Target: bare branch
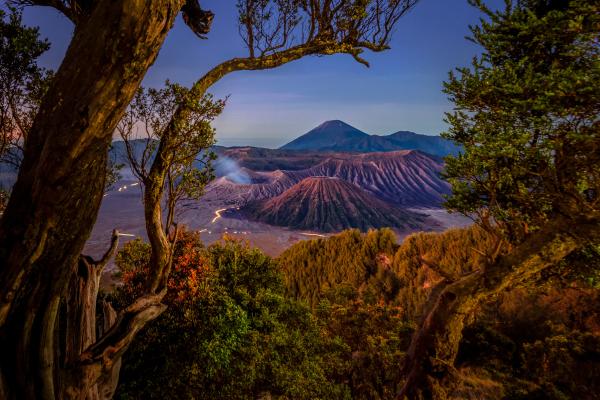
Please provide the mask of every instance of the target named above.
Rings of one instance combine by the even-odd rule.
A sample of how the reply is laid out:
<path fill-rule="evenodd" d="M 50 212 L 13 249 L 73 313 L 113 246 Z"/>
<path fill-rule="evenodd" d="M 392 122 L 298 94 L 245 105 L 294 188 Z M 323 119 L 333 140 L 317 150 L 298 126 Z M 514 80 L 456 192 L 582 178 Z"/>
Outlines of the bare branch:
<path fill-rule="evenodd" d="M 162 299 L 166 293 L 166 289 L 156 294 L 143 296 L 139 298 L 132 304 L 119 313 L 115 322 L 109 330 L 95 343 L 82 353 L 78 363 L 73 367 L 93 368 L 98 369 L 97 374 L 99 378 L 102 368 L 110 368 L 115 360 L 119 359 L 128 347 L 132 340 L 140 329 L 144 327 L 146 323 L 154 319 L 158 316 L 166 309 L 165 305 L 161 304 Z"/>
<path fill-rule="evenodd" d="M 70 0 L 65 1 L 61 0 L 11 0 L 7 2 L 16 7 L 40 6 L 51 7 L 62 13 L 76 25 L 90 12 L 94 2 L 92 1 L 82 2 L 84 1 Z"/>
<path fill-rule="evenodd" d="M 240 27 L 239 32 L 249 51 L 249 57 L 243 58 L 239 57 L 228 60 L 210 70 L 195 83 L 192 89 L 195 95 L 199 96 L 205 93 L 209 87 L 232 71 L 271 69 L 306 56 L 315 55 L 349 54 L 358 62 L 368 67 L 369 63 L 361 56 L 365 49 L 375 52 L 380 52 L 389 49 L 389 41 L 395 25 L 402 16 L 416 5 L 419 0 L 373 0 L 359 3 L 345 0 L 327 1 L 323 2 L 312 0 L 306 5 L 289 1 L 266 1 L 238 0 L 238 6 Z"/>
<path fill-rule="evenodd" d="M 111 242 L 110 246 L 100 260 L 95 262 L 96 268 L 103 269 L 111 258 L 115 255 L 119 242 L 119 234 L 118 230 L 114 229 L 112 233 Z"/>

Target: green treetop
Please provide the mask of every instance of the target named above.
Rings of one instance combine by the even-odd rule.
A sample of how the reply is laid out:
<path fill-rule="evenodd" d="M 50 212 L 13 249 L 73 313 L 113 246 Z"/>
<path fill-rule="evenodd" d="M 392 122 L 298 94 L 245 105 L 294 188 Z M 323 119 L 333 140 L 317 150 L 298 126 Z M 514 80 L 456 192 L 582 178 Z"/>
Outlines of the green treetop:
<path fill-rule="evenodd" d="M 488 16 L 476 27 L 471 27 L 473 41 L 483 47 L 482 55 L 474 59 L 470 68 L 460 68 L 449 76 L 444 89 L 455 106 L 454 112 L 445 114 L 451 129 L 444 136 L 464 145 L 464 152 L 457 157 L 448 159 L 446 175 L 452 184 L 454 193 L 446 203 L 450 209 L 477 216 L 485 227 L 500 231 L 511 241 L 517 241 L 555 215 L 598 211 L 600 179 L 600 46 L 600 3 L 583 0 L 563 1 L 541 0 L 506 1 L 505 9 L 493 12 L 479 0 L 469 0 Z"/>

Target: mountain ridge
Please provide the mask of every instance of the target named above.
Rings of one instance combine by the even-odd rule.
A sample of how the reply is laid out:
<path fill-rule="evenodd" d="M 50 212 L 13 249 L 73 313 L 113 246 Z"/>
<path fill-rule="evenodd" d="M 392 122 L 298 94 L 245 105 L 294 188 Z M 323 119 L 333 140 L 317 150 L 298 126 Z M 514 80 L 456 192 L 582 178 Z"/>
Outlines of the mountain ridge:
<path fill-rule="evenodd" d="M 401 207 L 439 207 L 443 200 L 443 195 L 450 194 L 450 185 L 439 177 L 444 165 L 440 158 L 417 150 L 401 150 L 396 152 L 354 154 L 348 153 L 329 153 L 318 162 L 301 170 L 279 170 L 266 172 L 250 171 L 240 167 L 247 175 L 245 182 L 240 182 L 228 176 L 220 178 L 208 185 L 206 192 L 217 196 L 234 197 L 244 203 L 256 200 L 265 200 L 279 195 L 304 179 L 315 176 L 324 176 L 340 178 L 357 186 L 388 203 Z"/>
<path fill-rule="evenodd" d="M 325 122 L 301 136 L 280 147 L 279 150 L 303 150 L 336 152 L 382 152 L 415 149 L 437 156 L 457 155 L 461 148 L 452 142 L 437 136 L 423 135 L 408 131 L 399 131 L 386 135 L 370 135 L 340 120 L 333 120 Z"/>

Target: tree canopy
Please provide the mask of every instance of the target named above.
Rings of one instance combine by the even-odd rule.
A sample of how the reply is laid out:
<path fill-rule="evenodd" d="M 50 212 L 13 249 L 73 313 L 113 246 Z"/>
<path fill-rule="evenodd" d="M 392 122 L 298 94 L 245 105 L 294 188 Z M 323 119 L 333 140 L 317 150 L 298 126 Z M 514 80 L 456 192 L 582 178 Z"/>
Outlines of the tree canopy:
<path fill-rule="evenodd" d="M 543 278 L 544 272 L 568 257 L 600 242 L 600 206 L 599 190 L 600 106 L 599 3 L 579 0 L 563 1 L 532 0 L 508 1 L 498 10 L 491 9 L 481 0 L 470 0 L 484 15 L 478 26 L 473 26 L 471 40 L 482 46 L 482 55 L 474 58 L 472 65 L 450 73 L 444 88 L 454 106 L 454 111 L 445 115 L 450 127 L 445 136 L 463 146 L 463 151 L 455 157 L 448 157 L 445 175 L 453 185 L 453 192 L 446 202 L 448 209 L 469 215 L 494 238 L 494 244 L 482 252 L 484 262 L 479 269 L 458 277 L 448 276 L 437 289 L 413 338 L 405 364 L 406 381 L 398 396 L 435 398 L 446 398 L 448 381 L 453 381 L 452 366 L 455 362 L 464 327 L 481 303 L 505 290 Z"/>
<path fill-rule="evenodd" d="M 471 40 L 482 46 L 484 53 L 474 60 L 472 66 L 460 68 L 450 74 L 444 88 L 456 110 L 445 115 L 451 129 L 444 136 L 464 146 L 462 154 L 447 159 L 446 176 L 453 185 L 453 194 L 447 201 L 448 208 L 468 214 L 475 213 L 485 228 L 501 232 L 510 241 L 517 242 L 559 214 L 572 215 L 598 212 L 600 205 L 600 49 L 600 9 L 596 2 L 576 0 L 566 1 L 527 0 L 507 3 L 505 8 L 493 12 L 480 1 L 470 1 L 486 14 L 480 25 L 472 28 Z"/>
<path fill-rule="evenodd" d="M 283 285 L 277 264 L 258 250 L 230 239 L 205 248 L 198 235 L 184 231 L 176 249 L 174 270 L 170 276 L 165 303 L 170 307 L 154 323 L 144 329 L 125 357 L 121 383 L 116 395 L 119 399 L 160 399 L 169 397 L 203 399 L 255 399 L 261 397 L 304 399 L 349 399 L 349 390 L 329 378 L 336 354 L 344 348 L 341 344 L 322 336 L 318 325 L 306 305 L 283 296 Z M 119 254 L 117 266 L 122 270 L 123 285 L 114 295 L 117 304 L 124 308 L 143 291 L 144 276 L 147 272 L 149 248 L 139 241 L 132 241 Z"/>
<path fill-rule="evenodd" d="M 40 38 L 39 29 L 34 27 L 25 27 L 22 22 L 22 13 L 14 8 L 8 11 L 0 10 L 0 163 L 10 164 L 14 169 L 18 168 L 22 157 L 26 139 L 42 97 L 46 90 L 53 72 L 40 67 L 37 62 L 38 58 L 50 48 L 50 43 L 46 40 Z"/>

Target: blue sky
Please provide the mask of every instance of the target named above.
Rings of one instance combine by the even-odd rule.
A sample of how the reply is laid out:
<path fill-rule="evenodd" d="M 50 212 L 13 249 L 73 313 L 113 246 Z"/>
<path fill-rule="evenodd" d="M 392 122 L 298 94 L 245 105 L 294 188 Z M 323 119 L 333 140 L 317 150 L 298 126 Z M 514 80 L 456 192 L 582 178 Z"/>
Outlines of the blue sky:
<path fill-rule="evenodd" d="M 382 53 L 366 53 L 365 57 L 371 64 L 370 69 L 360 65 L 347 55 L 305 58 L 274 70 L 237 72 L 225 77 L 210 90 L 218 97 L 230 96 L 226 109 L 215 123 L 219 145 L 250 145 L 277 147 L 306 132 L 326 120 L 340 119 L 368 133 L 385 134 L 406 130 L 427 134 L 438 134 L 444 130 L 443 112 L 452 109 L 441 89 L 450 69 L 468 64 L 480 49 L 466 39 L 469 24 L 476 24 L 481 14 L 464 0 L 421 0 L 413 10 L 399 21 L 390 50 Z M 221 61 L 246 54 L 237 30 L 235 0 L 203 0 L 202 5 L 216 13 L 209 39 L 204 41 L 197 39 L 179 18 L 168 36 L 156 62 L 147 74 L 144 85 L 159 86 L 168 79 L 188 86 Z M 30 25 L 40 25 L 42 35 L 49 38 L 54 47 L 42 58 L 42 65 L 57 69 L 72 35 L 72 26 L 66 18 L 48 8 L 28 8 L 25 13 L 25 22 Z M 491 6 L 499 6 L 503 0 L 487 0 Z"/>

